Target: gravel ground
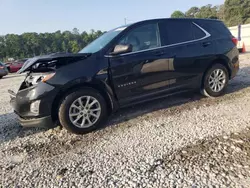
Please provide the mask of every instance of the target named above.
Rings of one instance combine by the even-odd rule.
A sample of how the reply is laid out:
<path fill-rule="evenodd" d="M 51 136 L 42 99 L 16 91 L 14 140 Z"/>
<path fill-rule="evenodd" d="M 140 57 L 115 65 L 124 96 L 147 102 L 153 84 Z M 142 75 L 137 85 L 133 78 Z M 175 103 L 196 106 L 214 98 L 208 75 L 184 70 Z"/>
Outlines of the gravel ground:
<path fill-rule="evenodd" d="M 1 178 L 0 187 L 114 187 L 249 187 L 250 183 L 250 79 L 250 54 L 241 57 L 241 69 L 237 77 L 231 81 L 226 95 L 215 99 L 201 97 L 199 94 L 188 93 L 155 101 L 121 110 L 111 117 L 105 128 L 83 136 L 75 135 L 69 133 L 59 127 L 49 130 L 35 128 L 31 129 L 20 128 L 9 104 L 9 97 L 6 89 L 17 89 L 24 76 L 18 75 L 11 75 L 0 81 L 0 152 L 0 171 Z"/>

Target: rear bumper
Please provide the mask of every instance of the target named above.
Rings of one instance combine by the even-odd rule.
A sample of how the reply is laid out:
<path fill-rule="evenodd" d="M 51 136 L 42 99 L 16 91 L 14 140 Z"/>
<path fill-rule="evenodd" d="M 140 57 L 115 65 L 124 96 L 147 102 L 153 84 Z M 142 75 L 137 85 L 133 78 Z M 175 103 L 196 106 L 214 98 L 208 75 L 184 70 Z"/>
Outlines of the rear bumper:
<path fill-rule="evenodd" d="M 230 79 L 232 79 L 236 76 L 238 72 L 240 67 L 239 63 L 239 59 L 237 62 L 232 65 L 232 68 L 231 75 Z"/>
<path fill-rule="evenodd" d="M 30 119 L 24 119 L 20 117 L 18 119 L 20 124 L 24 127 L 39 127 L 50 128 L 54 127 L 54 124 L 52 120 L 51 116 L 47 116 L 45 117 Z"/>

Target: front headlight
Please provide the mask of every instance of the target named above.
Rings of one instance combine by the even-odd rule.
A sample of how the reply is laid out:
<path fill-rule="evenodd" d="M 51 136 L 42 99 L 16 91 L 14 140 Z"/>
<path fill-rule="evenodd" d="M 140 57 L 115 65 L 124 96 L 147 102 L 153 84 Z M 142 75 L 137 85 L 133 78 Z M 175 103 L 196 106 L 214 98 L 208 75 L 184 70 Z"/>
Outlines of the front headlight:
<path fill-rule="evenodd" d="M 52 78 L 55 74 L 56 73 L 53 73 L 49 74 L 43 77 L 42 82 L 45 82 Z"/>

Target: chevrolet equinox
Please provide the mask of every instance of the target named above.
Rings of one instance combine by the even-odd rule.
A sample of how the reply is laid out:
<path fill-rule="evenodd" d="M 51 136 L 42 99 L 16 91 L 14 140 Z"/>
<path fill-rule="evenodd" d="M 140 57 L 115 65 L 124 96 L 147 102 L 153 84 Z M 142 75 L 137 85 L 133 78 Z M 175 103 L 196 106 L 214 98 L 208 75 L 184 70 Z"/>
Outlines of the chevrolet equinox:
<path fill-rule="evenodd" d="M 200 90 L 203 95 L 213 97 L 223 95 L 229 80 L 236 76 L 239 69 L 239 54 L 236 46 L 237 41 L 223 23 L 217 20 L 197 19 L 157 19 L 148 20 L 116 28 L 107 32 L 76 54 L 64 53 L 57 53 L 33 58 L 26 61 L 19 73 L 27 72 L 26 78 L 22 83 L 17 93 L 10 91 L 11 103 L 23 127 L 42 126 L 51 127 L 57 122 L 73 133 L 81 134 L 89 132 L 102 125 L 109 115 L 119 108 L 144 102 L 189 90 Z"/>

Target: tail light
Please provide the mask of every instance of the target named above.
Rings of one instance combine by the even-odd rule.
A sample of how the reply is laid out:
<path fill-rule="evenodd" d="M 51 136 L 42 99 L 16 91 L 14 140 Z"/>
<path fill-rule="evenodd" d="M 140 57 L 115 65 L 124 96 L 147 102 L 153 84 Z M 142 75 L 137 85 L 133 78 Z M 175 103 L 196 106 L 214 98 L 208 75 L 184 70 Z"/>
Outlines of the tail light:
<path fill-rule="evenodd" d="M 2 66 L 0 66 L 0 69 L 4 69 L 4 67 Z"/>
<path fill-rule="evenodd" d="M 238 39 L 234 37 L 232 37 L 232 41 L 237 47 L 238 41 Z"/>

